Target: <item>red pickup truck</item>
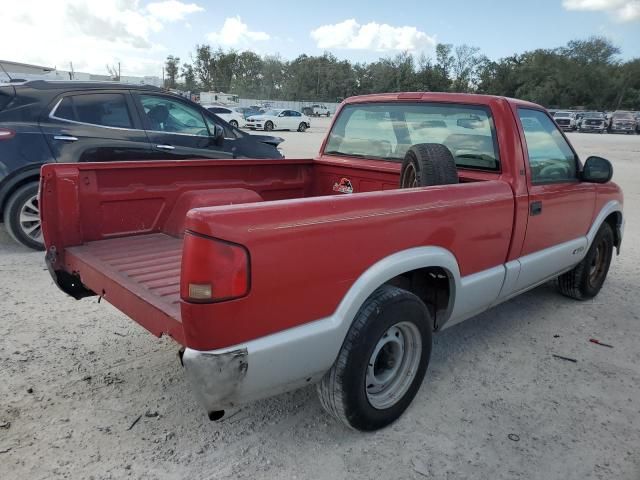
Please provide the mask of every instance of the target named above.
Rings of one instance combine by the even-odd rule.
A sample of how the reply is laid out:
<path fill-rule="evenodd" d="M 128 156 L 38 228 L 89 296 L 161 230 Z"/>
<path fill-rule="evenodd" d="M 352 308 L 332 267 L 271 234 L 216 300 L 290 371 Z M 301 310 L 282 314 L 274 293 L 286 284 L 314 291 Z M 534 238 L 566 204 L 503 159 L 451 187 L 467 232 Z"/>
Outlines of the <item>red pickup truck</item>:
<path fill-rule="evenodd" d="M 607 160 L 593 156 L 582 162 L 546 110 L 529 102 L 490 96 L 430 93 L 396 93 L 349 98 L 342 103 L 316 159 L 305 159 L 49 164 L 41 169 L 40 199 L 47 265 L 57 285 L 72 297 L 101 296 L 157 336 L 169 335 L 182 346 L 180 360 L 198 398 L 213 420 L 221 418 L 226 408 L 316 382 L 321 402 L 328 413 L 354 429 L 371 430 L 383 427 L 399 417 L 413 399 L 426 373 L 433 334 L 556 277 L 561 293 L 577 299 L 593 298 L 603 285 L 615 249 L 619 250 L 623 234 L 622 192 L 611 180 L 612 166 Z"/>

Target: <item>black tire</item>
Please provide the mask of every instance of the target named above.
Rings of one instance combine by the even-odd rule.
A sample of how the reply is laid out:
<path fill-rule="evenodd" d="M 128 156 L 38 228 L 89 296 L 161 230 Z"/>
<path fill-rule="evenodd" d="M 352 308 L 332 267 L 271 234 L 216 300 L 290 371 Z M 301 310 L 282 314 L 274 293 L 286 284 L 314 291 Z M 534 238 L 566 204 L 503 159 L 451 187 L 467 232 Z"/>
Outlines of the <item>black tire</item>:
<path fill-rule="evenodd" d="M 42 238 L 40 221 L 38 217 L 39 213 L 39 209 L 37 199 L 39 182 L 32 182 L 19 187 L 9 198 L 4 209 L 4 223 L 7 230 L 11 237 L 16 241 L 32 249 L 39 250 L 44 250 L 44 244 Z M 33 216 L 33 220 L 24 221 L 24 216 Z M 23 217 L 21 222 L 21 214 Z"/>
<path fill-rule="evenodd" d="M 370 431 L 382 428 L 399 418 L 412 401 L 420 387 L 427 369 L 431 352 L 433 323 L 427 307 L 417 296 L 405 290 L 386 284 L 376 290 L 365 302 L 358 312 L 334 364 L 316 387 L 322 406 L 330 415 L 350 428 L 363 431 Z M 388 333 L 401 325 L 413 332 L 420 341 L 407 344 L 413 348 L 413 353 L 409 354 L 409 346 L 403 355 L 395 372 L 390 378 L 390 387 L 402 385 L 396 398 L 388 393 L 376 393 L 376 395 L 387 395 L 393 403 L 386 408 L 372 406 L 368 372 L 374 372 L 378 364 L 378 358 L 383 356 L 383 349 L 378 346 L 387 338 L 394 340 L 394 336 L 387 337 Z M 402 342 L 411 335 L 399 336 Z M 394 365 L 382 365 L 393 370 Z M 372 363 L 374 353 L 378 355 Z"/>
<path fill-rule="evenodd" d="M 606 221 L 600 228 L 595 237 L 592 244 L 584 258 L 574 269 L 558 277 L 558 284 L 560 292 L 564 295 L 579 300 L 587 300 L 596 296 L 602 288 L 608 272 L 613 254 L 614 242 L 614 234 L 610 225 Z"/>
<path fill-rule="evenodd" d="M 272 131 L 274 126 L 272 122 L 271 121 L 267 121 L 264 125 L 264 130 L 267 131 Z"/>
<path fill-rule="evenodd" d="M 238 124 L 239 125 L 237 121 L 236 120 L 232 120 L 228 123 L 232 126 L 236 128 L 238 128 Z"/>
<path fill-rule="evenodd" d="M 298 127 L 297 131 L 300 132 L 305 132 L 307 128 L 307 126 L 305 122 L 301 122 Z"/>
<path fill-rule="evenodd" d="M 402 166 L 400 180 L 400 188 L 412 188 L 435 185 L 458 184 L 458 175 L 455 161 L 451 152 L 447 147 L 441 144 L 431 143 L 424 143 L 411 146 L 405 156 Z"/>

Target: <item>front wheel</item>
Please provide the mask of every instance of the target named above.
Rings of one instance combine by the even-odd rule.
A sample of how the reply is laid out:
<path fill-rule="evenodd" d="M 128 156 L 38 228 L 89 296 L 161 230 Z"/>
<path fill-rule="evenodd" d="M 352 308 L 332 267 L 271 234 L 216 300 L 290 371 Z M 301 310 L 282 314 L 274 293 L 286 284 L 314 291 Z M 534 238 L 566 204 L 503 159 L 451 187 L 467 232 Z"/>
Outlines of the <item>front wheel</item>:
<path fill-rule="evenodd" d="M 301 122 L 298 127 L 298 132 L 305 132 L 307 128 L 307 127 L 306 123 L 302 122 Z"/>
<path fill-rule="evenodd" d="M 38 182 L 33 182 L 22 186 L 12 194 L 6 204 L 4 212 L 4 223 L 7 230 L 11 237 L 18 242 L 30 248 L 37 250 L 44 250 L 44 241 L 41 226 L 38 193 Z"/>
<path fill-rule="evenodd" d="M 267 121 L 264 125 L 264 130 L 267 131 L 272 131 L 274 127 L 273 123 L 271 121 Z"/>
<path fill-rule="evenodd" d="M 318 385 L 317 389 L 322 406 L 332 416 L 350 428 L 367 431 L 383 428 L 399 418 L 412 401 L 420 387 L 428 366 L 432 344 L 431 333 L 433 324 L 427 307 L 416 295 L 391 285 L 384 285 L 376 290 L 365 302 L 357 314 L 334 364 Z"/>
<path fill-rule="evenodd" d="M 594 239 L 592 244 L 584 258 L 579 264 L 570 271 L 558 277 L 558 285 L 561 293 L 566 296 L 580 300 L 586 300 L 595 297 L 601 289 L 607 276 L 612 258 L 614 245 L 614 235 L 611 227 L 606 221 L 600 228 Z"/>

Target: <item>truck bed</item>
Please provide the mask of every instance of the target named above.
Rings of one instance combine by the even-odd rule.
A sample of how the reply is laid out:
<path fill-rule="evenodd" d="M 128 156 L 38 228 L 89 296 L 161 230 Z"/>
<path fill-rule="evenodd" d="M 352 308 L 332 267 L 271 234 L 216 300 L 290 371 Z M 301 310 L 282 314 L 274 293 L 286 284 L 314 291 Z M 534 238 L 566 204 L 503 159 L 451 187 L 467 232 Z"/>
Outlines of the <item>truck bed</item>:
<path fill-rule="evenodd" d="M 91 289 L 156 335 L 167 334 L 183 345 L 184 339 L 180 310 L 180 269 L 183 243 L 182 238 L 177 238 L 161 233 L 94 241 L 82 245 L 67 248 L 66 261 L 71 271 L 81 271 L 83 284 Z"/>

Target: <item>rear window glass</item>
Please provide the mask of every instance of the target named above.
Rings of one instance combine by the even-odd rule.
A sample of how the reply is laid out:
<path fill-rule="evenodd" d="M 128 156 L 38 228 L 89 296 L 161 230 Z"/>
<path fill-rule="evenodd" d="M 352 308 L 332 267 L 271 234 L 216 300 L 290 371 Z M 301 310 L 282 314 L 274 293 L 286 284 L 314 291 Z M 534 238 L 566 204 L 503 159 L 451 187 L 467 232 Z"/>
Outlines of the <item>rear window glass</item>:
<path fill-rule="evenodd" d="M 125 128 L 132 128 L 132 122 L 131 118 L 124 95 L 115 93 L 102 93 L 98 94 L 88 94 L 68 96 L 63 99 L 58 106 L 53 114 L 56 118 L 103 126 Z"/>
<path fill-rule="evenodd" d="M 423 143 L 435 143 L 442 144 L 450 150 L 458 167 L 495 171 L 500 168 L 498 151 L 493 120 L 489 109 L 479 106 L 425 103 L 393 103 L 355 104 L 344 106 L 330 133 L 324 153 L 329 154 L 361 157 L 401 162 L 409 148 L 413 145 Z"/>

